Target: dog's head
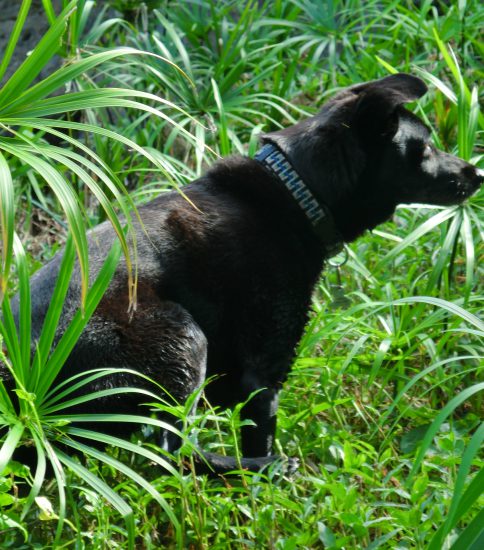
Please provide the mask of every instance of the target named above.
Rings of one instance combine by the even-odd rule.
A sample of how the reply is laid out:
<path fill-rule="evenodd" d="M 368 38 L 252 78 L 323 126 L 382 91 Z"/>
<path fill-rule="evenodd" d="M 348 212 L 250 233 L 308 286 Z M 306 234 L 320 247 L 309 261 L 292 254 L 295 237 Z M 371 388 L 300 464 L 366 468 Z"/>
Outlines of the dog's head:
<path fill-rule="evenodd" d="M 339 212 L 358 212 L 366 226 L 342 232 L 353 238 L 352 233 L 373 227 L 388 218 L 398 203 L 423 202 L 438 205 L 458 204 L 475 192 L 484 180 L 484 171 L 456 157 L 438 150 L 431 144 L 431 131 L 420 119 L 404 108 L 404 104 L 417 100 L 426 93 L 427 87 L 421 79 L 407 74 L 395 74 L 379 80 L 356 85 L 341 91 L 327 103 L 317 115 L 288 128 L 262 136 L 262 142 L 272 142 L 282 150 L 306 184 L 320 201 L 326 204 L 334 213 L 338 224 Z"/>

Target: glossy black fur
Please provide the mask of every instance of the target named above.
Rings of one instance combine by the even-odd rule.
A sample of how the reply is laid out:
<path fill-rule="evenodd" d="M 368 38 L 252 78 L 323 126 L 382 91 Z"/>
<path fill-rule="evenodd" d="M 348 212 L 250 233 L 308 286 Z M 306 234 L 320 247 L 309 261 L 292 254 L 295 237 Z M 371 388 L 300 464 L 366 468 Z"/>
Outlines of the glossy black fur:
<path fill-rule="evenodd" d="M 243 456 L 257 458 L 243 462 L 243 467 L 258 468 L 270 462 L 276 422 L 277 396 L 285 380 L 307 318 L 311 294 L 325 260 L 320 243 L 294 200 L 287 194 L 281 182 L 256 161 L 245 157 L 232 157 L 216 163 L 204 176 L 183 189 L 196 208 L 176 192 L 164 194 L 139 209 L 147 234 L 138 226 L 139 281 L 137 310 L 131 320 L 128 314 L 126 267 L 121 262 L 110 287 L 63 369 L 62 378 L 99 367 L 126 367 L 147 374 L 182 402 L 209 376 L 218 375 L 205 391 L 213 405 L 228 406 L 246 399 L 251 392 L 265 388 L 244 407 L 244 414 L 258 425 L 242 430 Z M 441 205 L 458 204 L 478 189 L 484 174 L 466 162 L 436 150 L 429 142 L 429 130 L 419 119 L 404 108 L 402 104 L 419 98 L 427 90 L 422 80 L 406 75 L 396 75 L 343 90 L 324 106 L 319 114 L 284 130 L 265 135 L 262 141 L 275 143 L 282 150 L 317 198 L 331 210 L 337 228 L 347 243 L 390 217 L 398 203 L 423 202 Z M 59 255 L 32 277 L 34 338 L 39 335 L 61 260 Z M 90 254 L 93 277 L 99 269 L 115 236 L 110 225 L 106 222 L 90 233 Z M 96 412 L 143 413 L 138 404 L 147 399 L 123 394 L 96 402 Z M 60 334 L 79 304 L 80 288 L 78 273 L 71 283 Z M 123 375 L 97 381 L 87 391 L 120 385 L 143 385 L 143 379 Z M 206 454 L 217 473 L 236 467 L 233 459 Z M 121 426 L 121 434 L 130 428 Z M 172 447 L 177 444 L 166 437 Z"/>

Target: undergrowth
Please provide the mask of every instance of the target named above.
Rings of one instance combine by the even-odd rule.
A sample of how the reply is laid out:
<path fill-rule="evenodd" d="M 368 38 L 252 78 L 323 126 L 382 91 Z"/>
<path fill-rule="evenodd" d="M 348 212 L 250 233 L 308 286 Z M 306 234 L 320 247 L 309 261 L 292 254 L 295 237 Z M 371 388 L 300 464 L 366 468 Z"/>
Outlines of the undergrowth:
<path fill-rule="evenodd" d="M 36 357 L 30 358 L 29 277 L 68 237 L 64 276 L 68 277 L 77 252 L 84 278 L 84 313 L 69 330 L 74 342 L 110 280 L 120 249 L 114 249 L 96 286 L 89 288 L 85 228 L 108 218 L 116 228 L 125 254 L 134 206 L 196 177 L 220 155 L 255 153 L 258 133 L 287 125 L 312 113 L 339 88 L 398 70 L 420 75 L 431 90 L 413 109 L 432 126 L 435 144 L 482 167 L 482 120 L 476 83 L 482 78 L 480 31 L 484 9 L 479 1 L 430 2 L 277 0 L 270 2 L 159 1 L 98 3 L 72 0 L 59 15 L 49 1 L 43 2 L 51 30 L 0 91 L 0 208 L 2 235 L 2 360 L 16 376 L 20 415 L 1 386 L 0 409 L 3 439 L 0 454 L 0 547 L 5 548 L 182 548 L 475 549 L 484 547 L 482 424 L 484 375 L 483 275 L 484 195 L 482 191 L 461 207 L 433 208 L 421 204 L 398 209 L 393 219 L 348 247 L 347 253 L 328 263 L 315 290 L 310 319 L 281 398 L 276 451 L 299 460 L 298 472 L 287 475 L 281 463 L 260 474 L 248 473 L 214 480 L 176 470 L 166 476 L 166 457 L 155 444 L 156 421 L 138 418 L 139 432 L 128 442 L 107 438 L 112 445 L 103 454 L 88 445 L 97 432 L 84 432 L 67 418 L 56 417 L 52 386 L 73 341 L 65 341 L 52 355 L 49 350 L 65 290 L 59 282 L 49 330 L 42 335 Z M 195 438 L 206 449 L 235 454 L 241 407 L 231 411 L 215 410 L 206 402 L 189 422 L 179 460 L 188 461 Z M 32 2 L 24 0 L 0 67 L 0 76 L 6 71 Z M 36 449 L 39 465 L 31 472 L 13 457 L 16 446 L 24 441 Z M 9 313 L 9 297 L 18 290 L 25 307 L 18 332 Z M 36 76 L 56 53 L 64 60 L 58 71 L 38 83 Z M 87 455 L 83 461 L 65 456 L 56 443 L 68 444 Z M 172 409 L 186 423 L 189 405 Z M 49 460 L 54 466 L 52 476 L 45 468 Z M 129 221 L 124 229 L 119 214 Z"/>

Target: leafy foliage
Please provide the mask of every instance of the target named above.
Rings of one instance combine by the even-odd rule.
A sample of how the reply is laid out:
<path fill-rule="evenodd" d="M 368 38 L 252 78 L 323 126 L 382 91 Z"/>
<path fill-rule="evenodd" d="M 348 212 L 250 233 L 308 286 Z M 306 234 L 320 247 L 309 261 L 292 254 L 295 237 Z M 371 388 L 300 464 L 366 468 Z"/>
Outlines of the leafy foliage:
<path fill-rule="evenodd" d="M 345 264 L 327 266 L 314 295 L 313 312 L 280 403 L 278 443 L 281 454 L 300 458 L 300 471 L 289 479 L 280 463 L 261 475 L 243 471 L 239 478 L 215 480 L 180 473 L 150 436 L 158 421 L 147 416 L 117 419 L 146 426 L 129 442 L 77 426 L 83 419 L 101 424 L 113 418 L 57 414 L 68 404 L 76 405 L 76 390 L 92 378 L 109 375 L 109 370 L 88 373 L 56 388 L 55 377 L 108 283 L 122 250 L 131 264 L 133 290 L 137 262 L 130 246 L 129 227 L 134 204 L 195 177 L 219 155 L 255 152 L 258 133 L 280 127 L 308 114 L 340 87 L 395 71 L 415 72 L 428 82 L 432 90 L 415 109 L 434 128 L 433 139 L 438 146 L 482 166 L 483 117 L 479 109 L 479 25 L 484 9 L 476 0 L 453 2 L 296 0 L 264 2 L 194 0 L 180 4 L 168 0 L 149 3 L 111 2 L 122 14 L 89 1 L 73 0 L 57 15 L 50 1 L 43 2 L 51 29 L 0 91 L 0 194 L 2 322 L 0 328 L 7 354 L 0 358 L 15 377 L 17 406 L 0 384 L 0 411 L 3 437 L 0 452 L 0 535 L 4 548 L 76 542 L 78 547 L 343 548 L 478 548 L 482 541 L 484 327 L 481 318 L 483 298 L 482 250 L 484 195 L 482 191 L 461 207 L 446 209 L 417 205 L 398 209 L 393 220 L 350 246 Z M 194 437 L 207 449 L 236 454 L 241 412 L 213 410 L 207 402 L 195 418 L 188 418 L 190 402 L 183 407 L 161 402 L 154 387 L 146 401 L 184 422 L 185 443 L 178 458 L 190 462 Z M 56 292 L 33 359 L 31 355 L 29 275 L 56 250 L 67 229 L 69 234 Z M 121 238 L 95 283 L 90 278 L 84 228 L 107 217 Z M 76 252 L 84 274 L 83 306 L 62 341 L 52 350 L 53 337 Z M 31 5 L 24 0 L 0 67 L 1 76 L 9 64 Z M 20 441 L 34 447 L 38 465 L 33 473 L 11 457 Z M 66 62 L 45 80 L 34 81 L 41 69 L 57 52 Z M 11 317 L 9 295 L 18 290 L 22 307 L 18 327 Z M 52 246 L 41 248 L 42 231 L 53 233 Z M 83 462 L 64 453 L 66 446 L 85 456 Z M 55 483 L 46 483 L 47 462 L 52 464 Z M 40 238 L 32 230 L 41 220 Z M 95 441 L 111 445 L 101 452 Z"/>

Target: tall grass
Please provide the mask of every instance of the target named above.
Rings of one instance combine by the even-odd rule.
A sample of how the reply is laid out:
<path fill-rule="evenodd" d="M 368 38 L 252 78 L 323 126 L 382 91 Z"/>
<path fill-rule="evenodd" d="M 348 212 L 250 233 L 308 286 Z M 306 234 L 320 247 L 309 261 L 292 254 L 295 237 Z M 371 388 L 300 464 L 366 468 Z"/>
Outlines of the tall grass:
<path fill-rule="evenodd" d="M 3 320 L 0 329 L 9 355 L 2 358 L 16 378 L 18 406 L 0 389 L 0 413 L 5 430 L 1 449 L 0 538 L 5 546 L 65 544 L 74 539 L 78 547 L 203 548 L 479 548 L 482 542 L 482 444 L 483 368 L 482 277 L 483 191 L 458 208 L 439 208 L 417 205 L 398 209 L 394 219 L 348 247 L 348 261 L 341 267 L 328 266 L 315 291 L 311 316 L 281 401 L 276 446 L 281 454 L 300 458 L 300 470 L 289 477 L 280 464 L 261 474 L 245 473 L 239 478 L 213 480 L 172 470 L 172 476 L 161 475 L 170 466 L 150 435 L 157 421 L 139 417 L 121 419 L 145 425 L 143 433 L 126 442 L 75 426 L 82 418 L 57 412 L 76 399 L 73 392 L 93 377 L 109 375 L 108 371 L 87 373 L 54 391 L 55 376 L 102 293 L 122 251 L 129 258 L 129 229 L 119 221 L 118 212 L 130 219 L 134 204 L 195 177 L 220 154 L 255 152 L 258 132 L 278 128 L 310 114 L 339 87 L 402 70 L 421 75 L 432 89 L 415 109 L 432 127 L 436 145 L 482 166 L 483 117 L 479 110 L 479 23 L 484 10 L 478 1 L 440 3 L 334 1 L 214 2 L 207 0 L 178 4 L 165 0 L 157 11 L 135 6 L 127 20 L 104 9 L 89 23 L 87 17 L 93 2 L 65 2 L 63 14 L 56 14 L 50 2 L 43 2 L 51 25 L 44 39 L 0 91 L 0 218 L 2 237 Z M 27 205 L 27 219 L 35 208 L 66 222 L 70 234 L 53 305 L 36 353 L 31 360 L 28 274 L 39 264 L 21 245 L 17 234 L 32 238 L 18 214 Z M 204 407 L 188 421 L 186 408 L 161 403 L 154 393 L 146 399 L 185 422 L 185 442 L 178 459 L 189 463 L 195 436 L 205 448 L 236 454 L 240 407 L 232 412 Z M 68 274 L 77 253 L 83 270 L 84 315 L 80 311 L 63 346 L 50 350 Z M 85 225 L 107 217 L 116 228 L 121 241 L 91 288 L 84 233 Z M 11 459 L 18 442 L 29 441 L 37 451 L 37 468 L 31 473 Z M 23 1 L 0 71 L 5 72 L 31 2 Z M 68 63 L 39 83 L 33 80 L 58 49 L 62 37 L 61 51 Z M 18 328 L 10 317 L 8 296 L 14 287 L 20 291 L 21 317 Z M 53 463 L 55 484 L 45 482 L 46 462 Z M 86 456 L 82 462 L 65 454 L 66 445 Z M 92 445 L 93 439 L 112 444 L 104 453 Z M 67 85 L 70 92 L 54 97 L 51 93 Z M 116 2 L 117 7 L 132 10 L 130 2 Z M 110 418 L 89 415 L 101 425 Z M 131 259 L 134 284 L 136 257 Z"/>

